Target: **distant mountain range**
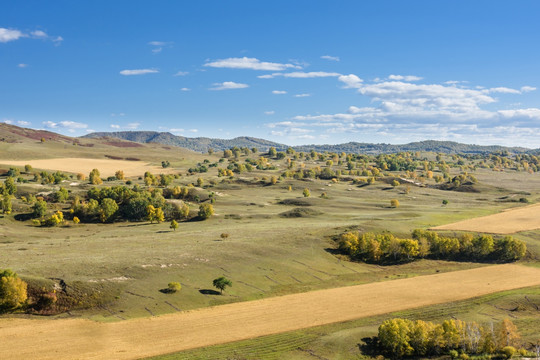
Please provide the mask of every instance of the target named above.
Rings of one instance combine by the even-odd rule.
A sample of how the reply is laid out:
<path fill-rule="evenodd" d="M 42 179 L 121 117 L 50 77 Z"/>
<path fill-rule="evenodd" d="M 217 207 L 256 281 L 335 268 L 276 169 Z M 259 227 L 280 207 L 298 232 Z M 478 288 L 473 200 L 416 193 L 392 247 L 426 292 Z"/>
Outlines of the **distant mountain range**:
<path fill-rule="evenodd" d="M 426 151 L 445 153 L 480 154 L 501 151 L 507 151 L 511 153 L 539 153 L 540 149 L 533 150 L 521 147 L 509 147 L 494 145 L 490 146 L 472 145 L 448 141 L 428 140 L 399 145 L 387 144 L 376 144 L 352 142 L 334 145 L 312 145 L 292 146 L 296 151 L 339 152 L 373 154 L 388 153 Z M 174 135 L 168 132 L 140 131 L 122 131 L 120 132 L 96 132 L 83 136 L 87 138 L 98 138 L 109 137 L 141 143 L 158 143 L 173 146 L 177 146 L 204 153 L 210 148 L 216 151 L 222 151 L 236 146 L 251 148 L 255 147 L 261 151 L 267 151 L 270 147 L 274 147 L 279 151 L 287 149 L 287 145 L 252 137 L 239 137 L 231 139 L 217 139 L 202 137 L 190 138 Z"/>

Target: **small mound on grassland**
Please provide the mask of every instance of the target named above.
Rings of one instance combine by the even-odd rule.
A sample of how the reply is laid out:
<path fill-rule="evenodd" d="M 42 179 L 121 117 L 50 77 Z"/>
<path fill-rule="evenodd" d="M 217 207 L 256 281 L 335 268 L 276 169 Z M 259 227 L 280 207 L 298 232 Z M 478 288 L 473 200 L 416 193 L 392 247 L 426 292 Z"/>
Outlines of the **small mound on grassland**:
<path fill-rule="evenodd" d="M 312 204 L 307 199 L 295 198 L 291 198 L 289 199 L 285 199 L 279 202 L 278 204 L 284 205 L 303 206 L 312 206 Z"/>
<path fill-rule="evenodd" d="M 312 217 L 323 214 L 322 213 L 322 212 L 316 210 L 303 208 L 294 208 L 294 209 L 279 214 L 279 216 L 286 218 L 293 218 L 308 217 Z"/>

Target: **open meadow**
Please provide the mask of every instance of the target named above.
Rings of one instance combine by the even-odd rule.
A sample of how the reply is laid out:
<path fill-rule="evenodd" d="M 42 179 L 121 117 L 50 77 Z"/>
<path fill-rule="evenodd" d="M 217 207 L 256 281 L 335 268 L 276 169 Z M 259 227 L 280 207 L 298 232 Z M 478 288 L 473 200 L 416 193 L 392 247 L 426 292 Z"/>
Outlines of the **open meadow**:
<path fill-rule="evenodd" d="M 446 302 L 453 302 L 526 286 L 537 292 L 540 242 L 535 205 L 525 206 L 540 199 L 540 177 L 509 162 L 505 165 L 484 158 L 462 157 L 424 153 L 404 155 L 408 169 L 389 170 L 378 158 L 340 154 L 300 154 L 293 151 L 273 154 L 247 149 L 233 153 L 200 154 L 178 148 L 156 145 L 112 145 L 105 140 L 95 140 L 95 148 L 63 142 L 20 139 L 8 147 L 0 142 L 0 167 L 4 184 L 12 173 L 17 178 L 11 213 L 0 216 L 0 269 L 10 268 L 34 289 L 55 292 L 58 302 L 31 315 L 16 311 L 0 318 L 0 330 L 7 332 L 16 325 L 45 327 L 58 321 L 74 324 L 86 324 L 72 334 L 75 342 L 102 330 L 109 339 L 93 350 L 81 345 L 78 351 L 96 351 L 97 358 L 133 358 L 156 355 L 192 348 L 361 318 Z M 339 249 L 338 236 L 348 231 L 391 233 L 401 238 L 409 237 L 414 229 L 439 229 L 441 236 L 460 236 L 463 230 L 501 234 L 509 233 L 528 247 L 521 261 L 528 266 L 492 265 L 490 260 L 427 257 L 398 261 L 390 265 L 353 260 Z M 186 311 L 212 307 L 208 312 L 236 309 L 226 317 L 234 324 L 234 315 L 263 299 L 267 303 L 295 295 L 294 304 L 282 304 L 279 311 L 259 310 L 267 314 L 279 313 L 291 321 L 275 316 L 275 324 L 264 320 L 264 330 L 248 320 L 262 316 L 248 313 L 237 321 L 247 329 L 221 331 L 226 337 L 212 336 L 215 340 L 175 341 L 187 332 L 220 330 L 219 316 L 193 322 L 192 328 L 173 325 L 173 318 L 207 313 Z M 146 216 L 135 221 L 126 218 L 122 209 L 129 201 L 117 201 L 116 215 L 106 218 L 100 191 L 124 186 L 157 202 L 165 211 L 164 219 L 149 221 Z M 392 280 L 429 281 L 422 285 L 412 285 L 411 299 L 378 309 L 376 297 L 363 298 L 348 286 L 362 285 L 392 292 Z M 126 349 L 138 349 L 129 324 L 156 324 L 171 318 L 158 348 L 146 349 L 141 341 L 139 355 Z M 349 322 L 323 329 L 320 337 L 312 332 L 290 333 L 300 348 L 334 358 L 320 342 L 342 332 Z M 487 222 L 480 218 L 481 228 L 443 227 L 456 222 L 487 215 L 503 217 L 494 221 L 505 228 L 489 228 Z M 222 294 L 213 289 L 213 279 L 223 276 L 233 282 Z M 40 219 L 31 215 L 40 196 L 46 203 L 46 213 Z M 318 318 L 303 296 L 316 306 L 337 307 Z M 526 341 L 535 341 L 528 322 L 517 323 Z M 100 170 L 102 183 L 91 185 L 88 173 L 94 168 Z M 200 214 L 201 205 L 210 204 L 216 212 L 205 220 Z M 64 220 L 49 227 L 47 218 L 61 211 Z M 87 209 L 94 198 L 101 210 L 92 218 Z M 176 217 L 174 204 L 188 207 L 188 214 Z M 473 302 L 464 317 L 469 318 L 482 304 Z M 62 158 L 48 157 L 63 146 L 68 148 Z M 345 358 L 357 356 L 358 352 L 334 350 Z M 167 291 L 170 282 L 182 284 L 178 292 Z M 209 348 L 209 358 L 218 358 L 219 348 Z M 376 335 L 372 325 L 359 332 Z M 27 354 L 39 354 L 40 341 Z M 49 315 L 48 319 L 27 320 L 37 315 Z M 260 358 L 255 354 L 243 354 L 238 358 Z M 325 301 L 317 295 L 323 290 L 329 294 Z M 62 359 L 51 341 L 51 353 Z M 530 297 L 536 306 L 540 305 L 540 297 Z M 171 228 L 171 220 L 177 219 L 178 229 Z M 539 314 L 530 313 L 528 319 L 538 319 Z M 502 320 L 503 311 L 491 318 Z M 49 156 L 39 159 L 36 154 L 42 152 Z M 66 336 L 59 327 L 54 334 Z M 49 177 L 54 169 L 63 173 Z M 468 276 L 476 271 L 486 276 Z M 483 281 L 493 275 L 489 286 Z M 261 338 L 270 344 L 275 338 Z M 65 352 L 67 359 L 76 353 Z M 64 190 L 68 197 L 58 198 Z"/>

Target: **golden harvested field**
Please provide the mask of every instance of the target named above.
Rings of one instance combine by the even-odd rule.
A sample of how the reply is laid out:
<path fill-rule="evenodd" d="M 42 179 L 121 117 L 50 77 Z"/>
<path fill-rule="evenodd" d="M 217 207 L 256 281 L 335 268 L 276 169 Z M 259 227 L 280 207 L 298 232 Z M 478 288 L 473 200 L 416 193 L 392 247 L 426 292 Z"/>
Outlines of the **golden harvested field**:
<path fill-rule="evenodd" d="M 540 204 L 537 204 L 516 209 L 512 209 L 488 216 L 474 218 L 461 221 L 432 228 L 434 230 L 457 230 L 479 232 L 499 234 L 509 234 L 523 231 L 540 229 Z"/>
<path fill-rule="evenodd" d="M 99 323 L 81 319 L 33 320 L 12 318 L 0 320 L 0 352 L 5 359 L 134 359 L 277 333 L 349 320 L 435 304 L 457 301 L 501 291 L 540 285 L 540 269 L 518 265 L 506 264 L 453 272 L 289 295 L 247 302 L 237 303 L 168 315 L 110 323 Z"/>
<path fill-rule="evenodd" d="M 102 177 L 113 176 L 117 170 L 124 170 L 125 176 L 141 176 L 147 171 L 154 173 L 171 173 L 173 170 L 169 168 L 165 169 L 160 166 L 155 166 L 143 161 L 136 161 L 101 159 L 75 158 L 56 158 L 54 159 L 39 159 L 18 161 L 0 160 L 1 164 L 17 166 L 22 166 L 29 164 L 34 168 L 55 171 L 61 171 L 73 173 L 82 173 L 86 175 L 93 169 L 96 168 L 99 170 Z"/>

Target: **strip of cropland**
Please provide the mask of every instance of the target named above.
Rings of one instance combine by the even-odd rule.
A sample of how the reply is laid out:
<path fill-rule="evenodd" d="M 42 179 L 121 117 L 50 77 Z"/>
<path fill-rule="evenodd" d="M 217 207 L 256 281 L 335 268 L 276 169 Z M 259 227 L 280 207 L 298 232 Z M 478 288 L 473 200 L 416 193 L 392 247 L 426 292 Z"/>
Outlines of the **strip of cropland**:
<path fill-rule="evenodd" d="M 7 359 L 135 359 L 278 333 L 408 309 L 461 300 L 507 290 L 540 285 L 540 269 L 521 265 L 505 264 L 460 271 L 302 293 L 246 302 L 237 303 L 168 315 L 109 323 L 99 323 L 81 319 L 58 319 L 54 320 L 6 318 L 0 320 L 0 354 Z"/>
<path fill-rule="evenodd" d="M 540 203 L 528 206 L 507 210 L 496 214 L 480 217 L 465 220 L 432 228 L 432 230 L 458 230 L 476 232 L 480 232 L 496 234 L 508 234 L 530 230 L 540 229 Z"/>

